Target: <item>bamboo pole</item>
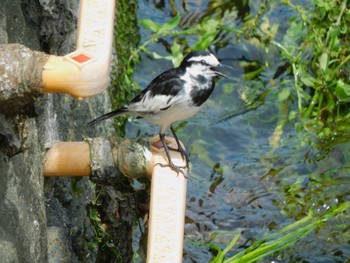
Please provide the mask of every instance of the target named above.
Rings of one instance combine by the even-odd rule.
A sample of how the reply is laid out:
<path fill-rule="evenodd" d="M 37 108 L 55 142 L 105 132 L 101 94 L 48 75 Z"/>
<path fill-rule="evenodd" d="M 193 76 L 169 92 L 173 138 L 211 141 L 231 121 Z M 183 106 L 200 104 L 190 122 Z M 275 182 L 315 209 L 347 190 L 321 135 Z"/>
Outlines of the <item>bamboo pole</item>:
<path fill-rule="evenodd" d="M 89 143 L 85 142 L 55 142 L 45 154 L 44 173 L 45 176 L 89 176 L 91 173 L 90 164 L 91 166 L 90 155 L 90 148 Z"/>
<path fill-rule="evenodd" d="M 158 262 L 165 263 L 173 263 L 182 262 L 182 257 L 184 233 L 184 225 L 186 198 L 187 180 L 184 175 L 177 173 L 168 167 L 163 167 L 156 164 L 167 164 L 168 162 L 163 148 L 159 148 L 151 146 L 151 151 L 154 157 L 154 168 L 152 173 L 151 190 L 151 196 L 149 224 L 147 259 L 148 263 Z M 171 151 L 171 158 L 175 165 L 184 166 L 186 161 L 182 159 L 180 152 Z M 174 138 L 167 137 L 166 140 L 170 147 L 177 148 L 176 143 Z M 154 145 L 159 139 L 158 136 L 151 139 L 151 145 Z"/>

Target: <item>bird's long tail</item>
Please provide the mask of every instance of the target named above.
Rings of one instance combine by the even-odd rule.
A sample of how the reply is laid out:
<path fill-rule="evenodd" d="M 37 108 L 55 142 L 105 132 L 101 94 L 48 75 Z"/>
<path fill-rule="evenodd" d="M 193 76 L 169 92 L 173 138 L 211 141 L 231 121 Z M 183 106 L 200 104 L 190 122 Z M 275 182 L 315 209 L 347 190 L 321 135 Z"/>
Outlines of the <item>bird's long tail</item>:
<path fill-rule="evenodd" d="M 127 110 L 124 106 L 123 108 L 120 108 L 113 111 L 105 114 L 89 122 L 88 125 L 94 125 L 99 122 L 112 117 L 116 116 L 121 115 L 127 112 Z"/>

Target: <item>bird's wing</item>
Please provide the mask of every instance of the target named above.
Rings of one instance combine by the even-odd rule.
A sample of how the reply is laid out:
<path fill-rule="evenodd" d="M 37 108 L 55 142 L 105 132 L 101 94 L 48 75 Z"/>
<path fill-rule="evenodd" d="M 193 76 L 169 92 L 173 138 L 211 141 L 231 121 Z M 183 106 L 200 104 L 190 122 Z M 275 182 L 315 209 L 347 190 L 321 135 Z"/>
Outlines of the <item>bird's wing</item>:
<path fill-rule="evenodd" d="M 157 77 L 150 83 L 146 89 L 145 89 L 130 102 L 127 106 L 129 112 L 137 112 L 141 113 L 146 112 L 157 112 L 168 108 L 179 100 L 183 91 L 183 84 L 181 80 L 176 73 L 175 69 L 171 69 L 161 74 Z"/>
<path fill-rule="evenodd" d="M 124 107 L 117 109 L 113 111 L 107 113 L 89 122 L 88 125 L 93 125 L 99 122 L 112 117 L 116 116 L 121 115 L 127 112 L 127 109 Z"/>

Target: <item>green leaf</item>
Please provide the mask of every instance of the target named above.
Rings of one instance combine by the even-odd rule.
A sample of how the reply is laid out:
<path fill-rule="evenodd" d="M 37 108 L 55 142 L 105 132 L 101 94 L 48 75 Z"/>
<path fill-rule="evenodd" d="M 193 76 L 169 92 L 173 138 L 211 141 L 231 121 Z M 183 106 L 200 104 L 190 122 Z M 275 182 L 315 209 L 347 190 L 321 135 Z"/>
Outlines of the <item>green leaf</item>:
<path fill-rule="evenodd" d="M 236 234 L 235 234 L 233 238 L 226 248 L 223 251 L 224 255 L 226 255 L 234 246 L 237 242 L 240 236 L 240 234 L 238 233 Z"/>
<path fill-rule="evenodd" d="M 220 247 L 216 245 L 212 244 L 209 244 L 209 248 L 210 246 L 211 250 L 215 250 L 217 253 L 217 255 L 208 262 L 210 263 L 222 263 L 224 259 L 224 254 Z"/>
<path fill-rule="evenodd" d="M 219 23 L 219 22 L 214 19 L 207 19 L 201 24 L 197 25 L 198 30 L 198 34 L 200 37 L 196 44 L 191 48 L 194 50 L 203 50 L 208 48 L 212 42 L 216 37 L 219 31 L 218 29 Z"/>
<path fill-rule="evenodd" d="M 200 38 L 197 42 L 192 48 L 194 50 L 203 50 L 207 49 L 215 38 L 217 34 L 217 32 L 212 32 L 210 33 L 205 35 Z"/>
<path fill-rule="evenodd" d="M 224 262 L 225 258 L 225 256 L 236 244 L 240 236 L 240 234 L 239 233 L 235 233 L 233 237 L 229 244 L 228 244 L 224 250 L 223 250 L 218 246 L 212 243 L 208 244 L 211 249 L 216 251 L 217 252 L 216 256 L 212 258 L 209 262 L 212 263 L 220 263 Z M 217 233 L 212 233 L 216 235 L 219 233 L 215 232 Z"/>
<path fill-rule="evenodd" d="M 326 52 L 322 54 L 319 59 L 320 68 L 325 72 L 327 68 L 328 64 L 328 55 Z"/>
<path fill-rule="evenodd" d="M 160 59 L 171 60 L 171 61 L 173 60 L 173 56 L 170 55 L 166 56 L 159 55 L 159 54 L 155 52 L 151 52 L 152 56 L 156 59 Z"/>
<path fill-rule="evenodd" d="M 345 102 L 349 102 L 350 100 L 350 85 L 346 83 L 345 84 L 342 80 L 338 80 L 337 82 L 336 89 L 336 95 L 339 100 L 340 101 Z"/>
<path fill-rule="evenodd" d="M 176 16 L 168 21 L 162 25 L 161 26 L 159 32 L 162 33 L 166 33 L 171 30 L 177 27 L 179 24 L 181 20 L 181 17 L 178 13 Z"/>
<path fill-rule="evenodd" d="M 300 79 L 303 84 L 309 87 L 314 87 L 315 85 L 315 78 L 310 75 L 310 74 L 303 70 L 301 70 L 300 73 Z"/>
<path fill-rule="evenodd" d="M 139 21 L 140 25 L 147 29 L 148 29 L 156 33 L 158 33 L 160 31 L 161 27 L 161 25 L 149 19 L 143 19 Z"/>
<path fill-rule="evenodd" d="M 175 67 L 179 66 L 183 58 L 183 52 L 182 47 L 178 42 L 174 41 L 173 45 L 171 47 L 171 52 L 173 57 L 172 61 L 174 66 Z"/>
<path fill-rule="evenodd" d="M 147 29 L 159 34 L 159 33 L 164 34 L 168 33 L 171 30 L 178 26 L 181 20 L 181 16 L 178 14 L 173 18 L 168 21 L 162 25 L 149 19 L 144 19 L 140 20 L 140 25 Z"/>
<path fill-rule="evenodd" d="M 278 95 L 278 100 L 281 101 L 281 102 L 287 100 L 290 95 L 290 89 L 288 88 L 284 88 Z"/>
<path fill-rule="evenodd" d="M 98 209 L 93 208 L 92 210 L 91 208 L 89 215 L 90 219 L 94 221 L 99 223 L 100 222 L 101 222 L 100 216 L 97 210 Z"/>

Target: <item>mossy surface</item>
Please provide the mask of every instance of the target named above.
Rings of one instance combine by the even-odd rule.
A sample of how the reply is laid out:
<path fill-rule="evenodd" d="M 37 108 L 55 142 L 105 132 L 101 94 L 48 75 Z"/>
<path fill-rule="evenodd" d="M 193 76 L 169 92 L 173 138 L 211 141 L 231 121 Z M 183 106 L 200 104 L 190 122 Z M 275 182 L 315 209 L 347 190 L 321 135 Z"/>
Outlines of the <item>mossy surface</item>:
<path fill-rule="evenodd" d="M 132 72 L 128 67 L 130 58 L 133 51 L 137 46 L 140 40 L 137 17 L 137 1 L 133 0 L 132 1 L 120 0 L 116 4 L 116 14 L 115 37 L 115 48 L 117 55 L 116 67 L 113 73 L 114 74 L 112 84 L 112 105 L 115 107 L 119 107 L 125 104 L 130 98 L 132 91 L 132 84 L 130 80 Z"/>

